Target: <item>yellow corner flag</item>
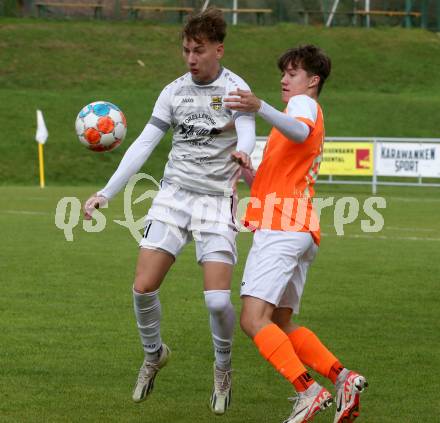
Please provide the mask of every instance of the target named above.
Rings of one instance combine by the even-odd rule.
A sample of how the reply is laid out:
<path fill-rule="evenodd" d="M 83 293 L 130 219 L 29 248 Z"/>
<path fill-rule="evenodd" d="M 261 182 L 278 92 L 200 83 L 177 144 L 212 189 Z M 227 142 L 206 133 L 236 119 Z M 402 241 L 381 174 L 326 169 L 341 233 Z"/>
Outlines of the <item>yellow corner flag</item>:
<path fill-rule="evenodd" d="M 46 143 L 48 136 L 48 131 L 45 124 L 42 112 L 39 110 L 37 110 L 37 129 L 35 138 L 38 144 L 39 162 L 40 183 L 40 187 L 43 188 L 45 187 L 44 168 L 43 145 Z"/>

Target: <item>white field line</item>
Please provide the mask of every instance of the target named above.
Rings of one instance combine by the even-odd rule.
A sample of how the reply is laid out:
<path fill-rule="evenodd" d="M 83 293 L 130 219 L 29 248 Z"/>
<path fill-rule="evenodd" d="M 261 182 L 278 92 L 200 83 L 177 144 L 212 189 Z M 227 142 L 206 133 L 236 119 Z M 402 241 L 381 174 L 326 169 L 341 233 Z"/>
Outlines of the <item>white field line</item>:
<path fill-rule="evenodd" d="M 343 234 L 345 235 L 340 236 L 335 233 L 334 234 L 324 233 L 320 233 L 325 237 L 338 237 L 342 238 L 365 239 L 374 239 L 386 240 L 417 241 L 424 241 L 422 242 L 429 241 L 440 242 L 440 238 L 413 237 L 400 237 L 381 235 L 354 234 L 349 235 Z"/>
<path fill-rule="evenodd" d="M 415 241 L 429 241 L 440 242 L 440 238 L 414 237 L 415 236 L 407 237 L 400 237 L 383 235 L 357 234 L 345 234 L 340 236 L 335 233 L 330 233 L 322 232 L 322 235 L 326 237 L 341 237 L 359 239 L 371 239 L 392 240 Z M 47 212 L 41 212 L 21 210 L 0 210 L 0 214 L 32 215 L 40 215 L 49 216 L 54 214 Z M 404 231 L 409 229 L 405 228 L 391 227 L 395 230 L 400 230 Z M 332 228 L 332 225 L 321 225 L 328 228 Z M 426 231 L 432 231 L 429 229 L 423 229 Z M 120 219 L 124 218 L 122 215 Z M 387 229 L 391 229 L 385 227 Z"/>
<path fill-rule="evenodd" d="M 400 227 L 386 226 L 386 224 L 385 223 L 384 228 L 385 230 L 398 231 L 418 232 L 427 232 L 431 233 L 440 232 L 440 228 L 409 228 L 405 227 L 405 228 Z"/>
<path fill-rule="evenodd" d="M 440 198 L 416 198 L 400 197 L 384 196 L 384 197 L 388 202 L 388 200 L 393 201 L 395 200 L 403 202 L 416 203 L 438 203 L 440 202 Z"/>
<path fill-rule="evenodd" d="M 382 230 L 386 231 L 390 230 L 391 231 L 413 232 L 422 232 L 435 233 L 437 232 L 439 236 L 440 234 L 440 228 L 419 228 L 405 227 L 401 227 L 387 226 L 385 222 L 385 224 Z M 321 224 L 321 228 L 334 228 L 334 226 L 332 225 L 325 224 Z"/>
<path fill-rule="evenodd" d="M 0 210 L 0 213 L 5 214 L 14 214 L 21 215 L 19 214 L 26 215 L 50 215 L 53 213 L 45 212 L 30 211 L 22 210 Z"/>

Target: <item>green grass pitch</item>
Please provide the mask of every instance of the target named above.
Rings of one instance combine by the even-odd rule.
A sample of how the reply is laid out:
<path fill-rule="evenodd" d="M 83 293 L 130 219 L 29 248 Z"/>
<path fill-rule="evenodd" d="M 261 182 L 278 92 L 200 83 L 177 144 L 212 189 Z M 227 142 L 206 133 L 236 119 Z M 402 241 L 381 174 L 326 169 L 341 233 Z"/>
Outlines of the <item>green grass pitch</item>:
<path fill-rule="evenodd" d="M 212 350 L 201 280 L 192 244 L 184 250 L 160 291 L 163 308 L 163 337 L 173 350 L 173 359 L 157 380 L 153 397 L 139 406 L 131 402 L 131 392 L 143 357 L 133 316 L 131 289 L 138 246 L 127 230 L 112 221 L 124 218 L 121 193 L 105 212 L 107 227 L 102 233 L 85 233 L 80 224 L 73 230 L 74 242 L 66 242 L 63 232 L 55 227 L 55 207 L 61 197 L 74 196 L 83 200 L 103 184 L 113 172 L 126 149 L 142 129 L 163 86 L 186 71 L 180 56 L 179 29 L 176 25 L 157 26 L 142 22 L 90 22 L 0 18 L 0 254 L 0 423 L 70 422 L 203 423 L 218 421 L 229 423 L 279 423 L 290 413 L 291 388 L 259 355 L 237 326 L 234 347 L 234 388 L 232 409 L 223 417 L 214 417 L 207 407 L 212 383 Z M 380 188 L 378 193 L 387 199 L 384 230 L 376 234 L 361 233 L 360 218 L 346 227 L 344 237 L 335 236 L 332 208 L 322 211 L 322 247 L 309 275 L 298 322 L 313 329 L 346 366 L 365 372 L 371 386 L 362 399 L 361 423 L 413 423 L 439 421 L 440 405 L 438 392 L 440 337 L 439 332 L 440 198 L 438 189 Z M 326 118 L 326 134 L 334 136 L 439 137 L 440 62 L 440 36 L 422 30 L 333 28 L 329 29 L 285 24 L 261 27 L 243 25 L 228 29 L 224 65 L 245 78 L 257 94 L 281 109 L 276 59 L 283 50 L 299 43 L 317 43 L 332 56 L 333 72 L 320 98 Z M 80 146 L 73 129 L 75 116 L 84 104 L 100 99 L 109 100 L 121 107 L 128 119 L 128 135 L 122 146 L 110 154 L 96 155 Z M 47 189 L 34 188 L 38 180 L 37 149 L 35 141 L 35 109 L 43 109 L 50 136 L 45 151 Z M 234 273 L 233 300 L 239 311 L 239 284 L 252 235 L 240 232 L 238 239 L 239 261 Z M 360 201 L 369 196 L 369 187 L 318 186 L 318 196 L 357 197 Z M 142 170 L 160 178 L 170 146 L 169 135 L 159 146 Z M 333 422 L 331 410 L 315 419 L 316 423 Z M 269 126 L 258 118 L 258 135 L 268 134 Z M 145 214 L 147 203 L 134 208 L 137 219 Z"/>
<path fill-rule="evenodd" d="M 0 260 L 0 422 L 180 422 L 184 423 L 222 421 L 226 423 L 259 422 L 264 423 L 279 422 L 291 412 L 286 398 L 294 394 L 288 384 L 260 357 L 252 343 L 236 328 L 233 362 L 234 368 L 233 406 L 225 417 L 214 417 L 208 409 L 212 378 L 211 372 L 213 356 L 202 290 L 201 272 L 195 262 L 193 245 L 189 245 L 178 259 L 161 289 L 163 338 L 173 350 L 172 360 L 157 378 L 154 394 L 147 402 L 137 405 L 131 402 L 131 392 L 143 357 L 132 311 L 131 287 L 138 246 L 126 229 L 112 222 L 123 217 L 122 195 L 118 196 L 105 211 L 107 226 L 101 233 L 86 233 L 79 226 L 73 230 L 74 242 L 67 242 L 54 222 L 56 204 L 63 196 L 87 197 L 96 187 L 65 187 L 40 188 L 32 187 L 0 187 L 0 225 L 1 229 Z M 323 239 L 319 254 L 310 271 L 298 322 L 313 329 L 346 365 L 364 372 L 371 386 L 363 396 L 360 422 L 370 423 L 438 421 L 438 356 L 440 336 L 438 330 L 440 225 L 438 220 L 440 203 L 437 190 L 406 188 L 381 188 L 379 194 L 386 198 L 385 227 L 378 234 L 365 234 L 360 231 L 360 218 L 345 227 L 345 236 L 337 236 L 333 227 L 333 209 L 325 209 L 322 218 Z M 247 232 L 238 235 L 239 263 L 234 272 L 233 301 L 239 311 L 239 284 L 251 238 Z M 368 188 L 318 186 L 318 196 L 353 196 L 361 201 L 370 195 Z M 316 418 L 316 422 L 331 422 L 335 408 Z M 134 211 L 137 218 L 143 215 L 148 204 L 141 204 Z"/>

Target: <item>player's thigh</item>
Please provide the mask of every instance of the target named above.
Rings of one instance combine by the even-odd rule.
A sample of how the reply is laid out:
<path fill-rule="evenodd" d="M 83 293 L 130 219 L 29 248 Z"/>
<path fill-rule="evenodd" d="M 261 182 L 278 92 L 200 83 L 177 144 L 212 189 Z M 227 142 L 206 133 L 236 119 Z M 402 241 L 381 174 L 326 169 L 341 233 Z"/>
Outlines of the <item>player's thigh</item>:
<path fill-rule="evenodd" d="M 236 241 L 237 229 L 234 217 L 234 204 L 233 197 L 213 196 L 200 196 L 194 200 L 194 210 L 189 228 L 196 245 L 196 257 L 199 264 L 210 261 L 218 261 L 233 265 L 237 260 Z"/>
<path fill-rule="evenodd" d="M 215 260 L 215 257 L 218 256 L 219 261 L 205 261 L 201 264 L 203 269 L 204 281 L 204 291 L 215 290 L 230 290 L 233 270 L 233 265 L 219 260 L 228 259 L 227 255 L 222 256 L 220 252 L 219 254 L 213 255 L 212 260 Z"/>
<path fill-rule="evenodd" d="M 241 289 L 241 296 L 247 295 L 262 299 L 276 306 L 292 307 L 288 304 L 280 304 L 285 292 L 289 287 L 292 277 L 298 265 L 299 259 L 310 246 L 313 241 L 309 233 L 298 233 L 283 231 L 270 231 L 263 230 L 255 232 L 253 243 L 247 259 Z"/>
<path fill-rule="evenodd" d="M 136 267 L 136 271 L 134 285 L 135 290 L 142 293 L 147 292 L 153 292 L 159 288 L 165 276 L 175 260 L 174 256 L 165 251 L 144 248 L 140 248 Z"/>
<path fill-rule="evenodd" d="M 235 242 L 235 233 L 228 234 L 222 233 L 210 233 L 202 232 L 196 239 L 196 254 L 198 263 L 202 266 L 204 278 L 204 290 L 230 290 L 232 277 L 233 267 L 236 262 L 237 257 Z"/>
<path fill-rule="evenodd" d="M 152 221 L 147 221 L 143 236 L 139 244 L 140 248 L 135 280 L 135 289 L 140 292 L 151 292 L 158 289 L 166 274 L 180 252 L 188 240 L 189 234 L 185 230 L 161 221 L 154 220 Z"/>
<path fill-rule="evenodd" d="M 175 258 L 179 255 L 181 251 L 190 239 L 190 234 L 185 228 L 181 228 L 172 224 L 158 220 L 151 220 L 146 222 L 144 233 L 139 243 L 140 248 L 166 252 Z"/>
<path fill-rule="evenodd" d="M 194 238 L 196 250 L 196 258 L 198 263 L 203 266 L 205 263 L 214 261 L 224 263 L 232 266 L 236 264 L 237 260 L 237 252 L 235 239 L 237 233 L 231 229 L 226 230 L 192 233 L 192 237 Z"/>
<path fill-rule="evenodd" d="M 294 314 L 299 314 L 300 306 L 301 301 L 307 279 L 308 270 L 316 255 L 318 248 L 312 239 L 307 243 L 307 239 L 298 239 L 303 246 L 302 249 L 302 253 L 298 255 L 297 263 L 293 270 L 289 283 L 279 303 L 279 307 L 287 307 L 292 309 Z M 299 235 L 296 237 L 303 237 L 311 234 L 303 233 L 297 233 L 303 235 Z"/>

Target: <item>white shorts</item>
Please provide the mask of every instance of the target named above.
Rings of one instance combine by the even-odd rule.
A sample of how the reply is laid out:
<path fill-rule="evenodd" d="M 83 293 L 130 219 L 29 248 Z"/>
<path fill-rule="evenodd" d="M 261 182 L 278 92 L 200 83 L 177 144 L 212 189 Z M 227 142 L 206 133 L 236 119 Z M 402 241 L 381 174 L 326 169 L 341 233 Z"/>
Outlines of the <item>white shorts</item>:
<path fill-rule="evenodd" d="M 300 302 L 306 280 L 307 271 L 315 257 L 318 249 L 310 233 L 267 230 L 257 230 L 254 235 L 253 244 L 248 255 L 243 278 L 240 295 L 256 297 L 279 307 L 291 308 L 295 314 L 299 313 Z"/>
<path fill-rule="evenodd" d="M 146 248 L 164 250 L 176 257 L 187 243 L 194 239 L 196 244 L 196 256 L 199 263 L 206 261 L 220 261 L 235 264 L 237 260 L 237 256 L 235 240 L 238 231 L 235 221 L 235 212 L 236 198 L 201 194 L 186 190 L 174 184 L 162 182 L 161 188 L 153 201 L 152 205 L 147 214 L 144 235 L 140 242 L 140 248 Z"/>

